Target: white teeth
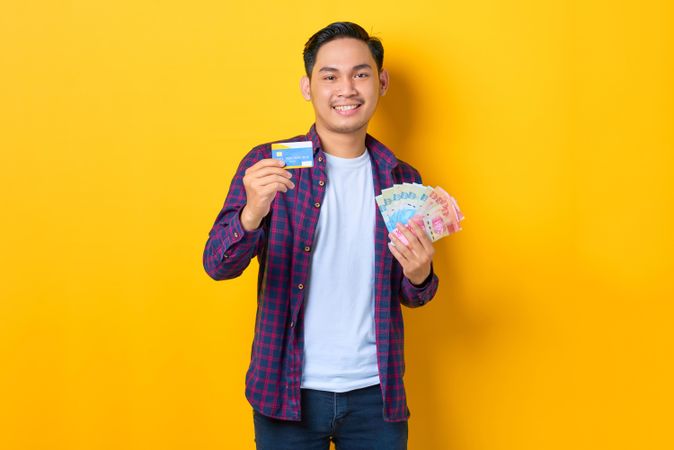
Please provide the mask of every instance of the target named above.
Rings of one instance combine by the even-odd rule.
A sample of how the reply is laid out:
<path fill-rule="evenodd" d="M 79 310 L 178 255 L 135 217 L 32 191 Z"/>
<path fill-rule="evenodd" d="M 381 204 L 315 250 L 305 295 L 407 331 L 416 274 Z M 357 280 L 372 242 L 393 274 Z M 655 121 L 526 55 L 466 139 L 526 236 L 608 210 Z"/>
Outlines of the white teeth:
<path fill-rule="evenodd" d="M 354 109 L 360 105 L 347 105 L 345 106 L 335 106 L 334 108 L 340 111 L 345 111 Z"/>

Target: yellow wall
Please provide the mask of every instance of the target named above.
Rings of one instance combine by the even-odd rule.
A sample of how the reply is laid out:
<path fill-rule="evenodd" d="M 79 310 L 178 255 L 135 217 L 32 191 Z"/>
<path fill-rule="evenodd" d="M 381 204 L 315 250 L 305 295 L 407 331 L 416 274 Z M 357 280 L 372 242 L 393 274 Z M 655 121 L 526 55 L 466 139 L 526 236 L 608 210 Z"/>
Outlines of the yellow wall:
<path fill-rule="evenodd" d="M 0 187 L 2 191 L 0 313 L 0 448 L 60 450 L 253 449 L 252 414 L 243 394 L 254 320 L 256 263 L 238 280 L 216 283 L 200 267 L 203 246 L 240 158 L 255 144 L 306 132 L 314 115 L 298 91 L 303 43 L 314 31 L 334 20 L 355 20 L 383 39 L 392 82 L 370 131 L 419 168 L 427 184 L 441 185 L 456 197 L 466 216 L 463 231 L 438 243 L 436 265 L 442 283 L 437 298 L 426 308 L 406 311 L 411 450 L 673 449 L 673 290 L 674 10 L 669 0 L 601 1 L 355 2 L 158 2 L 120 0 L 113 2 L 3 2 L 0 13 Z"/>

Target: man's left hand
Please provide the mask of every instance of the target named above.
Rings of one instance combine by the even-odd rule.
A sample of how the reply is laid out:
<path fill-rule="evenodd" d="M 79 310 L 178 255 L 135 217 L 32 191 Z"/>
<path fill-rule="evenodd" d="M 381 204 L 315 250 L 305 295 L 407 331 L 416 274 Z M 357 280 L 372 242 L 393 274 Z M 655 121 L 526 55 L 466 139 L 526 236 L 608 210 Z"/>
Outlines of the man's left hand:
<path fill-rule="evenodd" d="M 404 244 L 394 233 L 389 233 L 389 238 L 393 241 L 389 243 L 389 248 L 394 256 L 402 266 L 404 274 L 412 284 L 419 285 L 423 283 L 429 275 L 431 271 L 431 264 L 434 251 L 432 242 L 421 225 L 412 220 L 410 220 L 407 226 L 398 223 L 396 227 L 401 234 L 407 239 L 408 243 Z"/>

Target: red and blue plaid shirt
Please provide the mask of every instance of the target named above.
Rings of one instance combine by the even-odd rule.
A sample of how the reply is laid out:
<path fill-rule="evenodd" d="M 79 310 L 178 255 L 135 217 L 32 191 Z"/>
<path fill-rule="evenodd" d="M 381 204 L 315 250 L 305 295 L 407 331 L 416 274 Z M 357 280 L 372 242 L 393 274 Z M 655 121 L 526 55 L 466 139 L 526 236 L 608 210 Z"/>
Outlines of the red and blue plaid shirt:
<path fill-rule="evenodd" d="M 246 195 L 242 179 L 247 168 L 262 159 L 271 157 L 271 142 L 254 147 L 243 159 L 233 179 L 223 207 L 210 231 L 203 255 L 204 268 L 213 279 L 220 280 L 237 277 L 245 270 L 253 257 L 257 256 L 259 264 L 257 313 L 250 365 L 246 375 L 246 397 L 254 409 L 267 416 L 288 420 L 301 420 L 300 387 L 303 352 L 303 326 L 305 290 L 309 277 L 314 235 L 326 187 L 326 162 L 319 137 L 313 124 L 308 133 L 284 141 L 313 141 L 314 168 L 291 169 L 295 188 L 285 193 L 278 192 L 267 215 L 258 229 L 248 232 L 242 228 L 239 215 L 246 202 Z M 383 418 L 390 422 L 407 420 L 409 416 L 403 379 L 405 369 L 403 323 L 401 304 L 411 307 L 421 306 L 431 300 L 438 288 L 438 278 L 433 272 L 421 286 L 415 286 L 403 275 L 401 267 L 388 248 L 388 233 L 382 217 L 377 208 L 375 240 L 375 325 L 378 368 L 383 398 Z M 421 183 L 421 177 L 413 167 L 400 160 L 381 143 L 368 134 L 365 143 L 371 157 L 375 195 L 395 183 L 412 182 Z"/>

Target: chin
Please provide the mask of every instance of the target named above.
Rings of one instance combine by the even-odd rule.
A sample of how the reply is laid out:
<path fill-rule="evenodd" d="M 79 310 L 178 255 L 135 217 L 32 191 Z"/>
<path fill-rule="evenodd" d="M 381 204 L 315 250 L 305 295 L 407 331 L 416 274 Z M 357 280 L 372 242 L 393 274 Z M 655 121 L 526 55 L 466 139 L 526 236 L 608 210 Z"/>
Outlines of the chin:
<path fill-rule="evenodd" d="M 356 132 L 368 127 L 369 119 L 368 120 L 350 121 L 337 122 L 333 121 L 332 122 L 326 121 L 323 122 L 325 128 L 326 128 L 333 132 L 347 134 Z"/>
<path fill-rule="evenodd" d="M 351 125 L 346 124 L 342 125 L 337 125 L 333 127 L 331 127 L 334 131 L 342 133 L 351 133 L 356 132 L 362 129 L 367 126 L 367 121 L 366 123 Z"/>

